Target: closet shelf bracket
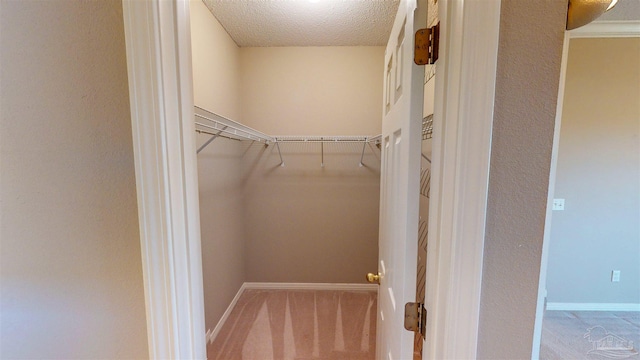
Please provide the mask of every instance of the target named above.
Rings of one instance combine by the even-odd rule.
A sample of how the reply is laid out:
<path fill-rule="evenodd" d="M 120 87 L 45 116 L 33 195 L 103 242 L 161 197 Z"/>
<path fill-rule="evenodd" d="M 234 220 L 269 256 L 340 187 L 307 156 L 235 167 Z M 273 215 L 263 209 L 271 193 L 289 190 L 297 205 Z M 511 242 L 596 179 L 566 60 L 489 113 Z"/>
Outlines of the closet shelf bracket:
<path fill-rule="evenodd" d="M 275 144 L 276 148 L 277 148 L 280 159 L 280 166 L 283 167 L 285 166 L 279 144 L 276 140 Z"/>
<path fill-rule="evenodd" d="M 364 165 L 364 163 L 363 163 L 365 151 L 367 144 L 371 144 L 368 142 L 364 142 L 361 154 L 360 162 L 359 163 L 359 167 L 363 167 Z"/>
<path fill-rule="evenodd" d="M 221 135 L 221 134 L 227 127 L 225 126 L 224 128 L 219 131 L 215 134 L 213 134 L 211 138 L 208 140 L 202 145 L 197 149 L 197 153 L 199 153 L 207 146 L 217 138 Z"/>

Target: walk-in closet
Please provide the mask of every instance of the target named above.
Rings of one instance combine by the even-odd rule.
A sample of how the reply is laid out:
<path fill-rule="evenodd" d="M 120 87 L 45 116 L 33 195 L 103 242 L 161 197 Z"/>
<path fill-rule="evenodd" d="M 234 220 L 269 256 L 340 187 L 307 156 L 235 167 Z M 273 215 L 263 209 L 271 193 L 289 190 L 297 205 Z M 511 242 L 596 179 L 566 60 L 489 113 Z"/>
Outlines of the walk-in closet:
<path fill-rule="evenodd" d="M 332 308 L 334 323 L 338 304 L 347 311 L 344 316 L 352 324 L 358 323 L 361 333 L 367 317 L 368 339 L 375 340 L 375 287 L 365 282 L 365 273 L 377 270 L 380 184 L 380 142 L 383 89 L 384 36 L 380 45 L 358 44 L 351 46 L 268 46 L 258 44 L 243 44 L 232 38 L 210 9 L 218 10 L 225 16 L 224 2 L 205 3 L 201 0 L 192 0 L 191 5 L 192 52 L 200 211 L 206 327 L 215 338 L 221 334 L 219 324 L 229 317 L 230 304 L 237 306 L 238 296 L 245 287 L 281 287 L 296 284 L 287 306 L 291 308 L 296 324 L 295 303 L 305 292 L 296 291 L 301 286 L 314 288 L 313 284 L 345 284 L 348 295 L 318 295 L 315 306 Z M 344 351 L 351 351 L 348 335 L 341 345 Z M 300 7 L 320 5 L 301 0 Z M 360 349 L 364 340 L 359 339 L 352 344 Z M 372 355 L 376 349 L 367 342 L 366 347 Z M 260 305 L 252 312 L 258 317 Z M 227 26 L 234 21 L 226 19 Z"/>

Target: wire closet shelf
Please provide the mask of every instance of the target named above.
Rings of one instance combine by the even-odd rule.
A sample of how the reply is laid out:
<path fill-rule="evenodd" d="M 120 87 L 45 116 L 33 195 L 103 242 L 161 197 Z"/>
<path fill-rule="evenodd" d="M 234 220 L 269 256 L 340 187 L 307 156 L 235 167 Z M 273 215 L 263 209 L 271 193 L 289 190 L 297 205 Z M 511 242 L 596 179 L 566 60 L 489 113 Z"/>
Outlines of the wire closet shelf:
<path fill-rule="evenodd" d="M 211 139 L 198 149 L 199 152 L 217 137 L 223 137 L 238 140 L 249 140 L 267 144 L 274 142 L 274 138 L 257 130 L 235 121 L 197 106 L 194 106 L 195 125 L 196 131 L 200 133 L 212 135 Z"/>
<path fill-rule="evenodd" d="M 331 143 L 362 143 L 363 145 L 361 157 L 359 166 L 363 166 L 363 161 L 365 149 L 367 145 L 373 145 L 380 146 L 382 135 L 372 136 L 271 136 L 228 118 L 205 109 L 198 106 L 194 106 L 195 125 L 196 132 L 212 136 L 196 150 L 200 152 L 213 141 L 217 138 L 221 137 L 239 141 L 248 140 L 262 143 L 266 145 L 275 144 L 281 161 L 281 166 L 285 166 L 279 144 L 282 143 L 320 143 L 322 147 L 322 157 L 324 161 L 324 144 Z"/>

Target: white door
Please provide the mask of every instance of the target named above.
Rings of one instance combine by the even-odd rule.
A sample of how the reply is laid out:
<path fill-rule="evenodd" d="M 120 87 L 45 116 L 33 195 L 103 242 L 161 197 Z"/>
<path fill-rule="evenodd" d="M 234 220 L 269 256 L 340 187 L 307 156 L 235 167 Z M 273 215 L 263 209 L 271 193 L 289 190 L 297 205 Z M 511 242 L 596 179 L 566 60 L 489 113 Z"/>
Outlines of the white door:
<path fill-rule="evenodd" d="M 404 329 L 404 306 L 406 302 L 414 302 L 416 294 L 416 257 L 418 236 L 421 132 L 423 104 L 423 86 L 424 68 L 413 63 L 414 35 L 418 29 L 426 27 L 426 4 L 421 4 L 418 10 L 418 0 L 401 0 L 385 54 L 381 185 L 379 259 L 379 270 L 380 279 L 377 342 L 377 359 L 382 360 L 404 360 L 413 358 L 413 333 Z"/>

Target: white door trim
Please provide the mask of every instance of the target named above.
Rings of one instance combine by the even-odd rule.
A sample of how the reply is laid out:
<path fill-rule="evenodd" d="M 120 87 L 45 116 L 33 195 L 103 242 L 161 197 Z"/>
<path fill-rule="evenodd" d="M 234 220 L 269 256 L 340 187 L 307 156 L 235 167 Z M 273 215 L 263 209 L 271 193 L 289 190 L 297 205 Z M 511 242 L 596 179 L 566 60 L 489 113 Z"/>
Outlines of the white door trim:
<path fill-rule="evenodd" d="M 439 4 L 441 24 L 441 59 L 437 64 L 433 145 L 432 202 L 437 208 L 431 208 L 427 274 L 427 340 L 423 359 L 476 359 L 480 305 L 483 254 L 491 143 L 500 18 L 500 1 L 483 2 L 459 0 L 442 0 Z"/>
<path fill-rule="evenodd" d="M 558 92 L 551 162 L 549 177 L 549 184 L 541 260 L 535 323 L 534 324 L 534 334 L 532 346 L 532 360 L 539 360 L 542 330 L 542 325 L 545 308 L 545 303 L 547 295 L 546 286 L 552 215 L 552 206 L 555 188 L 558 154 L 565 88 L 567 66 L 570 38 L 602 38 L 625 37 L 640 37 L 640 21 L 602 22 L 591 23 L 580 28 L 565 32 L 561 64 L 560 77 Z"/>
<path fill-rule="evenodd" d="M 195 137 L 193 110 L 191 47 L 188 0 L 164 1 L 123 0 L 123 6 L 135 164 L 137 194 L 148 335 L 149 357 L 153 359 L 206 359 L 198 196 Z"/>
<path fill-rule="evenodd" d="M 205 358 L 205 338 L 194 132 L 192 119 L 193 103 L 188 0 L 179 0 L 175 2 L 123 0 L 136 171 L 150 358 Z M 427 284 L 427 306 L 437 310 L 430 312 L 425 358 L 475 358 L 477 343 L 490 144 L 499 24 L 500 2 L 479 2 L 460 0 L 440 0 L 442 26 L 441 51 L 442 57 L 438 65 L 441 80 L 437 80 L 434 123 L 434 167 L 432 195 L 440 206 L 432 212 Z"/>
<path fill-rule="evenodd" d="M 439 4 L 441 27 L 441 53 L 443 57 L 437 65 L 433 144 L 432 183 L 431 191 L 433 206 L 430 212 L 429 227 L 430 236 L 427 265 L 427 341 L 423 359 L 476 359 L 480 310 L 480 298 L 487 198 L 489 181 L 489 163 L 491 155 L 491 142 L 500 21 L 500 1 L 458 1 L 444 0 Z"/>

